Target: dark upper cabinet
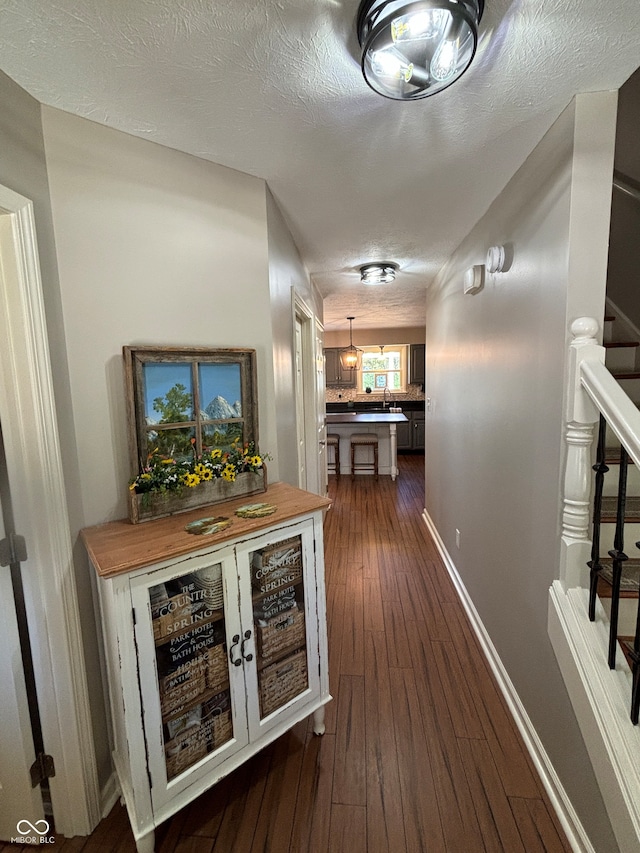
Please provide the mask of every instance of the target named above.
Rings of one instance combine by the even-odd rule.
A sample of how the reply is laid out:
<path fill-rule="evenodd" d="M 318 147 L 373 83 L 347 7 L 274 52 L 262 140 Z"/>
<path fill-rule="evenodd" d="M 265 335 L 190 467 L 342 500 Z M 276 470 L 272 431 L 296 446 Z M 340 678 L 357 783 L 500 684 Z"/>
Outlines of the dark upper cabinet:
<path fill-rule="evenodd" d="M 412 383 L 425 383 L 425 344 L 410 345 L 410 377 L 409 381 Z"/>
<path fill-rule="evenodd" d="M 350 387 L 355 388 L 357 384 L 358 371 L 354 370 L 343 370 L 339 359 L 340 348 L 328 348 L 324 350 L 325 360 L 325 383 L 327 387 Z"/>

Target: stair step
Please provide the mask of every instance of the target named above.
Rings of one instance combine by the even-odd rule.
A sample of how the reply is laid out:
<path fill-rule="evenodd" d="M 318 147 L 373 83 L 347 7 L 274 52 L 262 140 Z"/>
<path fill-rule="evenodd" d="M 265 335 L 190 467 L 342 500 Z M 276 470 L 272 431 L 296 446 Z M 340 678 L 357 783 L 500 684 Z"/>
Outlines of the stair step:
<path fill-rule="evenodd" d="M 635 380 L 640 379 L 640 372 L 634 371 L 613 371 L 612 374 L 616 380 L 620 381 L 629 380 Z"/>
<path fill-rule="evenodd" d="M 632 671 L 634 666 L 631 654 L 634 647 L 634 636 L 619 635 L 617 639 L 629 667 Z"/>
<path fill-rule="evenodd" d="M 620 444 L 616 447 L 607 447 L 605 450 L 605 463 L 609 466 L 619 465 L 620 459 Z M 629 457 L 628 464 L 632 465 L 635 464 L 633 459 Z"/>
<path fill-rule="evenodd" d="M 609 369 L 614 375 L 618 372 L 629 372 L 637 369 L 636 361 L 638 348 L 640 346 L 640 342 L 636 340 L 610 340 L 608 336 L 603 343 L 606 350 L 605 363 Z"/>
<path fill-rule="evenodd" d="M 603 330 L 603 342 L 611 341 L 614 336 L 616 328 L 614 325 L 615 316 L 611 315 L 607 315 L 604 317 Z"/>
<path fill-rule="evenodd" d="M 629 559 L 623 564 L 621 582 L 621 597 L 626 598 L 637 598 L 640 585 L 640 559 Z M 600 560 L 603 568 L 599 576 L 598 591 L 598 595 L 603 598 L 610 598 L 612 590 L 612 559 L 607 557 Z"/>
<path fill-rule="evenodd" d="M 639 551 L 635 543 L 640 541 L 640 523 L 628 522 L 625 525 L 625 552 L 629 556 L 634 558 L 638 556 Z M 600 533 L 600 553 L 605 557 L 610 550 L 614 548 L 615 533 L 616 527 L 615 520 L 612 516 L 610 522 L 601 524 Z"/>
<path fill-rule="evenodd" d="M 604 523 L 615 523 L 617 512 L 617 495 L 612 496 L 603 496 L 602 503 L 601 521 Z M 640 523 L 640 497 L 631 496 L 627 496 L 625 506 L 625 522 Z"/>

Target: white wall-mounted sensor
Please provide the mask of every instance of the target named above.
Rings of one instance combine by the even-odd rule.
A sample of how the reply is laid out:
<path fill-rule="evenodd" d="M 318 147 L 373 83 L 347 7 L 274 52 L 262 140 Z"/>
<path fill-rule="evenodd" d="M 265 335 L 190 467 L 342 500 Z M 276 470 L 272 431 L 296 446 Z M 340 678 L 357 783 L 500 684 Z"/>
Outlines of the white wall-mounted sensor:
<path fill-rule="evenodd" d="M 464 277 L 464 294 L 473 294 L 478 292 L 484 287 L 484 265 L 480 264 L 481 265 L 475 265 L 466 270 Z"/>
<path fill-rule="evenodd" d="M 497 273 L 502 272 L 505 268 L 505 259 L 506 261 L 505 248 L 502 246 L 494 246 L 489 248 L 486 258 L 486 268 L 489 273 Z"/>

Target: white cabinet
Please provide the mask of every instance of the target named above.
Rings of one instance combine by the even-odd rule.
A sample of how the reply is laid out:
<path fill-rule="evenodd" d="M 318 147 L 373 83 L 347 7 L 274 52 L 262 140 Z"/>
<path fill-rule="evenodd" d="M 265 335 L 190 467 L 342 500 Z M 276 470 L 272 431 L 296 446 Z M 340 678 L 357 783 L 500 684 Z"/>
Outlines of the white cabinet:
<path fill-rule="evenodd" d="M 315 733 L 323 733 L 323 707 L 329 701 L 321 512 L 329 501 L 283 484 L 274 484 L 264 498 L 278 507 L 276 514 L 265 519 L 238 519 L 232 514 L 242 500 L 215 506 L 215 514 L 233 518 L 232 526 L 214 537 L 192 536 L 183 529 L 194 513 L 139 525 L 116 522 L 82 531 L 94 567 L 104 636 L 113 727 L 113 758 L 139 851 L 153 851 L 154 828 L 297 722 L 313 713 Z M 182 552 L 158 559 L 165 548 Z"/>

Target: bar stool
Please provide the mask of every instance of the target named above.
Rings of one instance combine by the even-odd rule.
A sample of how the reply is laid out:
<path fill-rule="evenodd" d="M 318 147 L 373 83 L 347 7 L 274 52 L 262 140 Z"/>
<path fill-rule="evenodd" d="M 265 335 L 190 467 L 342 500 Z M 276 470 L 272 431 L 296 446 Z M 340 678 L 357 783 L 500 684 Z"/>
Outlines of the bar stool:
<path fill-rule="evenodd" d="M 327 459 L 327 469 L 329 473 L 334 473 L 338 476 L 340 476 L 340 451 L 339 444 L 340 436 L 337 434 L 327 434 L 326 439 L 326 445 L 327 449 L 332 448 L 333 452 L 333 458 L 330 460 L 328 455 Z"/>
<path fill-rule="evenodd" d="M 377 481 L 378 477 L 378 436 L 373 433 L 355 433 L 350 436 L 351 454 L 351 474 L 353 479 L 356 470 L 368 469 L 372 469 Z M 369 461 L 369 454 L 367 449 L 367 461 L 356 462 L 355 457 L 357 448 L 369 448 L 370 446 L 373 450 L 373 463 Z"/>

